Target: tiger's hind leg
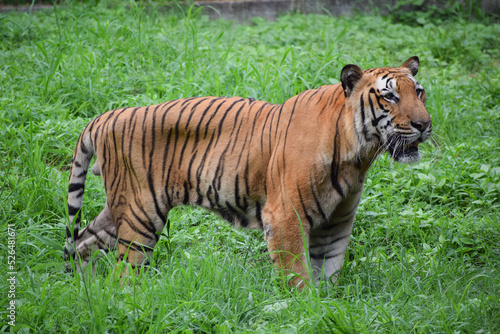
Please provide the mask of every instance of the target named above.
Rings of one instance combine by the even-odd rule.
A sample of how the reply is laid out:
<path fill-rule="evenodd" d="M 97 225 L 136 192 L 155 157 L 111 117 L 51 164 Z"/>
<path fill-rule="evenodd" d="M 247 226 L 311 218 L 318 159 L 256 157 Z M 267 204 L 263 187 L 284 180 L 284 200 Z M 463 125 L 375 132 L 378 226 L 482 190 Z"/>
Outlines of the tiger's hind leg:
<path fill-rule="evenodd" d="M 79 232 L 76 244 L 76 251 L 82 261 L 82 265 L 81 269 L 84 270 L 90 261 L 93 254 L 97 251 L 102 250 L 105 252 L 116 249 L 116 229 L 111 211 L 107 203 L 99 214 L 90 224 Z M 77 271 L 80 271 L 80 266 L 77 266 Z"/>
<path fill-rule="evenodd" d="M 262 215 L 263 221 L 264 236 L 273 263 L 277 268 L 282 277 L 288 280 L 288 286 L 302 289 L 309 285 L 310 279 L 306 254 L 307 243 L 309 238 L 309 230 L 308 226 L 303 226 L 298 220 L 295 213 L 287 214 L 279 209 L 271 209 L 267 203 Z"/>
<path fill-rule="evenodd" d="M 134 201 L 129 202 L 122 196 L 118 205 L 113 209 L 113 213 L 117 234 L 117 263 L 125 261 L 131 265 L 132 269 L 149 264 L 149 259 L 158 240 L 161 232 L 166 222 L 167 212 L 160 212 L 154 205 L 140 206 Z M 118 269 L 120 276 L 126 276 L 127 270 Z M 118 264 L 114 271 L 116 272 L 119 267 Z M 138 198 L 145 199 L 146 197 L 139 196 Z M 151 202 L 143 201 L 147 203 Z"/>

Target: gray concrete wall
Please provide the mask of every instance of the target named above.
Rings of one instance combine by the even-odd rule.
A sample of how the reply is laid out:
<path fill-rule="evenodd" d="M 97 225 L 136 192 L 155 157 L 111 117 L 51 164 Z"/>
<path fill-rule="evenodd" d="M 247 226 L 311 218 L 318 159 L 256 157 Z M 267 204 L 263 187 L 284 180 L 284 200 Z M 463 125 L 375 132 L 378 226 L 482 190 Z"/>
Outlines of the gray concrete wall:
<path fill-rule="evenodd" d="M 383 15 L 389 14 L 388 8 L 396 6 L 397 0 L 386 1 L 378 0 L 265 0 L 261 1 L 251 0 L 246 1 L 195 1 L 196 4 L 204 6 L 203 13 L 213 19 L 222 18 L 228 20 L 234 20 L 240 22 L 248 22 L 254 17 L 262 17 L 268 19 L 275 19 L 281 15 L 295 11 L 299 11 L 303 13 L 327 13 L 335 16 L 352 14 L 353 12 L 370 13 L 377 12 Z M 500 16 L 500 0 L 480 0 L 481 9 L 487 13 L 492 13 Z M 447 0 L 426 0 L 425 5 L 430 6 L 434 5 L 443 8 L 450 2 Z M 400 9 L 409 11 L 416 10 L 412 6 L 407 6 Z M 459 1 L 463 6 L 465 1 Z"/>
<path fill-rule="evenodd" d="M 253 17 L 261 17 L 272 20 L 277 18 L 281 15 L 291 12 L 314 13 L 319 13 L 330 14 L 336 16 L 345 15 L 349 15 L 355 12 L 359 12 L 369 14 L 377 12 L 383 15 L 389 14 L 388 7 L 394 7 L 398 0 L 391 0 L 387 1 L 379 0 L 250 0 L 242 1 L 222 0 L 207 1 L 185 0 L 186 4 L 196 3 L 195 4 L 203 7 L 203 14 L 208 15 L 212 19 L 217 19 L 222 18 L 228 20 L 233 20 L 239 22 L 250 22 Z M 482 10 L 488 14 L 495 14 L 500 16 L 500 0 L 477 0 L 476 3 L 480 4 Z M 13 10 L 24 11 L 34 11 L 47 9 L 51 9 L 52 5 L 16 6 L 10 6 L 4 5 L 0 7 L 0 12 L 8 12 Z M 449 3 L 449 0 L 425 0 L 425 5 L 429 6 L 434 5 L 443 8 Z M 174 10 L 179 7 L 175 5 L 166 5 L 165 10 Z M 415 10 L 412 6 L 407 6 L 401 9 L 410 11 Z M 465 0 L 458 0 L 461 4 L 465 6 Z M 470 2 L 474 0 L 466 0 Z"/>

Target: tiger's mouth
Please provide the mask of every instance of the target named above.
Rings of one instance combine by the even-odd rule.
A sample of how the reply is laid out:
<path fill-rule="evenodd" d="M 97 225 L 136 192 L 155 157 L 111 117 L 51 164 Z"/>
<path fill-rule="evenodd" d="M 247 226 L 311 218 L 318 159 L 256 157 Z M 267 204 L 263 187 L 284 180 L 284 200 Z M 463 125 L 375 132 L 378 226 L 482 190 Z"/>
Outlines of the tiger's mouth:
<path fill-rule="evenodd" d="M 418 139 L 410 143 L 407 143 L 403 140 L 391 140 L 388 146 L 388 151 L 393 159 L 397 162 L 404 163 L 412 163 L 416 162 L 420 160 L 420 154 L 418 148 L 418 146 L 422 141 Z"/>

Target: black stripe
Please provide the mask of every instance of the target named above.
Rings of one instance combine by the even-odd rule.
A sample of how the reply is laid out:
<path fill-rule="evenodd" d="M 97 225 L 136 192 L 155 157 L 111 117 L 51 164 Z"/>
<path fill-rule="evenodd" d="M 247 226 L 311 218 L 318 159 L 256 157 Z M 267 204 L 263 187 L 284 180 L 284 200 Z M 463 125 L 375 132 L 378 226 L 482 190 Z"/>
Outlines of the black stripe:
<path fill-rule="evenodd" d="M 191 177 L 193 164 L 194 164 L 198 151 L 195 151 L 191 156 L 190 163 L 189 161 L 187 172 L 187 181 L 189 185 L 189 188 L 193 187 L 192 186 Z"/>
<path fill-rule="evenodd" d="M 335 100 L 335 95 L 336 94 L 332 93 L 330 94 L 329 94 L 328 98 L 325 104 L 325 106 L 331 106 L 335 104 L 334 100 L 335 102 L 336 98 Z"/>
<path fill-rule="evenodd" d="M 159 105 L 153 110 L 151 129 L 152 134 L 151 145 L 151 150 L 149 156 L 148 182 L 152 196 L 154 201 L 156 213 L 161 218 L 162 223 L 166 223 L 166 218 L 160 208 L 158 202 L 155 191 L 152 178 L 153 154 L 154 154 L 156 141 L 156 115 Z M 156 234 L 156 230 L 155 228 L 153 234 L 155 238 L 159 238 Z"/>
<path fill-rule="evenodd" d="M 176 124 L 175 132 L 175 136 L 173 146 L 173 151 L 170 156 L 172 157 L 168 169 L 165 167 L 167 166 L 163 167 L 168 170 L 167 171 L 167 177 L 165 183 L 165 191 L 167 198 L 167 202 L 169 207 L 172 207 L 172 204 L 168 188 L 170 184 L 169 184 L 171 173 L 172 167 L 173 167 L 176 154 L 177 147 L 178 133 L 178 129 Z M 166 163 L 166 158 L 164 155 L 164 159 Z M 173 187 L 170 188 L 173 190 Z M 150 168 L 151 170 L 151 166 L 150 164 Z M 172 195 L 174 194 L 172 191 Z"/>
<path fill-rule="evenodd" d="M 318 101 L 322 101 L 323 99 L 324 94 L 328 91 L 328 88 L 326 88 L 330 86 L 324 86 L 322 87 L 326 87 L 325 88 L 321 94 L 318 100 Z M 341 86 L 339 84 L 339 87 L 335 90 L 336 92 L 338 88 L 339 90 Z"/>
<path fill-rule="evenodd" d="M 264 149 L 264 135 L 266 127 L 266 125 L 268 121 L 270 115 L 274 108 L 274 107 L 267 111 L 266 117 L 264 123 L 262 127 L 261 136 L 260 134 L 261 142 L 261 150 L 263 153 Z"/>
<path fill-rule="evenodd" d="M 135 113 L 137 112 L 137 108 L 132 111 L 131 119 L 128 124 L 128 132 L 129 132 L 128 136 L 130 139 L 128 145 L 129 146 L 128 153 L 128 160 L 125 154 L 124 145 L 122 141 L 122 149 L 124 153 L 122 157 L 125 168 L 125 173 L 129 174 L 130 179 L 134 178 L 137 182 L 139 179 L 135 168 L 133 168 L 132 163 L 134 159 L 132 158 L 133 152 L 132 146 L 134 142 L 138 141 L 133 139 L 137 124 L 137 121 L 135 117 Z M 132 123 L 132 117 L 135 120 Z M 123 130 L 125 133 L 125 125 Z M 138 181 L 137 184 L 141 184 Z M 122 136 L 125 137 L 125 135 Z"/>
<path fill-rule="evenodd" d="M 262 211 L 262 209 L 261 205 L 259 201 L 257 201 L 256 204 L 256 218 L 258 221 L 261 229 L 263 229 Z"/>
<path fill-rule="evenodd" d="M 109 112 L 102 115 L 100 116 L 105 116 L 103 115 L 107 114 L 107 117 L 105 121 L 103 122 L 106 122 L 111 119 L 114 114 L 114 113 L 117 109 L 110 111 Z"/>
<path fill-rule="evenodd" d="M 179 103 L 183 100 L 173 100 L 168 102 L 166 102 L 163 106 L 162 104 L 162 108 L 167 106 L 170 102 L 171 104 L 167 109 L 162 111 L 163 112 L 161 124 L 162 134 L 165 127 L 165 120 L 167 115 L 169 111 Z M 175 103 L 171 103 L 173 102 L 175 102 Z"/>
<path fill-rule="evenodd" d="M 79 174 L 75 176 L 78 178 L 80 178 L 86 175 L 87 174 L 87 170 L 81 170 L 83 171 Z"/>
<path fill-rule="evenodd" d="M 68 192 L 74 192 L 81 189 L 84 189 L 85 185 L 85 183 L 70 183 L 68 188 Z"/>
<path fill-rule="evenodd" d="M 248 148 L 247 153 L 247 158 L 245 166 L 244 175 L 245 193 L 248 197 L 250 195 L 250 191 L 249 180 L 250 169 L 249 164 L 250 164 L 249 157 L 250 151 Z"/>
<path fill-rule="evenodd" d="M 249 110 L 247 112 L 250 120 L 250 115 L 254 115 L 253 121 L 252 122 L 252 126 L 250 127 L 251 131 L 250 136 L 250 141 L 252 140 L 256 125 L 257 120 L 262 112 L 263 108 L 268 104 L 266 103 L 265 103 L 256 111 L 258 112 L 252 112 L 252 107 L 254 106 L 250 106 Z M 253 104 L 256 106 L 259 104 Z"/>
<path fill-rule="evenodd" d="M 321 260 L 319 259 L 325 260 L 333 258 L 343 254 L 343 252 L 337 252 L 339 253 L 334 253 L 330 255 L 326 256 L 326 254 L 325 253 L 321 254 L 314 254 L 310 253 L 311 258 L 315 259 L 316 260 Z"/>
<path fill-rule="evenodd" d="M 172 206 L 170 197 L 168 193 L 168 189 L 171 172 L 174 162 L 176 154 L 177 147 L 177 143 L 179 138 L 179 129 L 180 121 L 182 117 L 183 113 L 189 105 L 188 101 L 189 102 L 195 98 L 190 98 L 184 100 L 180 106 L 185 106 L 179 111 L 179 115 L 174 128 L 174 133 L 175 133 L 173 145 L 173 151 L 171 155 L 172 157 L 171 161 L 168 168 L 167 174 L 167 178 L 165 184 L 165 192 L 167 197 L 167 201 L 170 207 Z M 152 161 L 149 169 L 151 170 Z M 150 188 L 152 187 L 152 182 Z M 157 204 L 155 202 L 155 207 Z M 164 159 L 165 161 L 165 156 Z"/>
<path fill-rule="evenodd" d="M 297 184 L 297 188 L 299 195 L 299 197 L 301 202 L 302 208 L 307 219 L 310 225 L 310 227 L 313 227 L 314 223 L 314 221 L 308 212 L 307 207 L 305 203 L 300 189 L 298 185 Z M 299 217 L 300 219 L 300 216 Z"/>
<path fill-rule="evenodd" d="M 224 99 L 221 104 L 219 104 L 209 119 L 205 125 L 204 139 L 207 137 L 209 125 L 213 119 L 214 119 L 218 112 L 221 106 L 227 102 L 229 100 L 225 99 Z M 200 122 L 199 124 L 201 124 L 201 119 Z M 197 130 L 198 132 L 198 129 Z"/>
<path fill-rule="evenodd" d="M 217 191 L 220 190 L 221 186 L 221 180 L 224 174 L 225 162 L 225 157 L 228 150 L 231 144 L 231 139 L 230 139 L 223 151 L 220 155 L 219 157 L 219 161 L 215 171 L 214 177 L 212 181 L 212 184 L 214 188 L 216 194 L 216 198 L 218 198 L 218 196 Z M 214 145 L 214 147 L 217 143 L 218 137 Z M 234 132 L 234 127 L 233 130 Z"/>
<path fill-rule="evenodd" d="M 98 242 L 104 242 L 102 238 L 97 234 L 99 233 L 95 231 L 90 228 L 90 226 L 89 226 L 83 230 L 82 229 L 82 233 L 88 233 L 90 234 L 96 238 Z"/>
<path fill-rule="evenodd" d="M 215 130 L 213 130 L 212 135 L 203 155 L 203 156 L 200 162 L 199 162 L 196 174 L 196 190 L 199 196 L 199 200 L 201 197 L 201 191 L 200 187 L 201 179 L 201 175 L 205 166 L 205 161 L 208 154 L 211 148 L 214 138 L 215 134 Z M 207 191 L 207 197 L 210 201 L 210 199 Z M 201 204 L 201 201 L 198 203 L 196 204 Z M 210 191 L 210 186 L 209 189 Z"/>
<path fill-rule="evenodd" d="M 83 137 L 80 143 L 80 147 L 81 151 L 84 155 L 88 155 L 89 153 L 89 152 L 85 146 L 84 144 Z"/>
<path fill-rule="evenodd" d="M 128 124 L 129 133 L 129 137 L 133 136 L 133 134 L 135 131 L 136 122 L 136 118 L 137 110 L 140 108 L 134 108 L 131 113 L 129 117 Z M 130 143 L 129 145 L 129 149 L 131 147 Z"/>
<path fill-rule="evenodd" d="M 343 94 L 337 94 L 337 92 L 340 88 L 340 84 L 332 93 L 332 96 L 336 96 L 335 97 L 332 101 L 331 106 L 335 106 L 337 103 L 339 99 L 342 95 Z"/>
<path fill-rule="evenodd" d="M 153 198 L 154 203 L 155 207 L 156 213 L 160 218 L 163 224 L 164 223 L 166 222 L 166 218 L 159 207 L 158 201 L 156 196 L 154 187 L 153 182 L 151 168 L 152 164 L 150 164 L 150 168 L 148 172 L 147 179 L 148 177 L 148 184 L 150 189 L 151 195 Z"/>
<path fill-rule="evenodd" d="M 215 208 L 215 204 L 212 200 L 210 196 L 212 193 L 212 186 L 209 186 L 206 194 L 206 198 L 207 198 L 210 204 L 210 208 Z M 201 201 L 198 203 L 196 204 L 201 204 Z M 198 192 L 199 196 L 202 196 L 199 194 Z"/>
<path fill-rule="evenodd" d="M 162 171 L 162 181 L 165 180 L 165 174 L 167 170 L 166 166 L 167 164 L 167 158 L 169 157 L 170 145 L 171 138 L 173 129 L 171 127 L 168 132 L 167 137 L 165 142 L 165 146 L 163 154 Z M 168 204 L 171 208 L 171 204 L 169 201 Z"/>
<path fill-rule="evenodd" d="M 218 210 L 219 213 L 223 219 L 232 224 L 234 224 L 235 217 L 234 217 L 230 211 L 224 208 L 222 208 Z"/>
<path fill-rule="evenodd" d="M 362 122 L 362 128 L 363 126 L 362 132 L 365 139 L 365 140 L 369 141 L 370 140 L 369 138 L 368 131 L 367 127 L 365 123 L 365 117 L 366 119 L 365 112 L 364 103 L 363 94 L 361 94 L 360 99 L 360 103 Z"/>
<path fill-rule="evenodd" d="M 210 111 L 212 107 L 215 102 L 221 99 L 222 98 L 214 98 L 205 109 L 202 114 L 196 127 L 195 132 L 195 137 L 192 151 L 193 153 L 199 142 L 200 130 L 203 120 L 208 112 L 209 111 Z M 225 103 L 225 101 L 222 101 L 222 103 L 218 105 L 217 109 L 215 110 L 213 115 L 215 115 L 215 114 L 220 107 L 221 105 Z"/>
<path fill-rule="evenodd" d="M 216 167 L 213 180 L 212 179 L 212 184 L 216 193 L 221 187 L 221 179 L 224 174 L 225 160 L 225 155 L 227 151 L 228 147 L 226 145 L 226 147 L 220 155 L 218 164 Z"/>
<path fill-rule="evenodd" d="M 320 87 L 320 88 L 313 90 L 310 91 L 311 93 L 308 99 L 307 100 L 306 104 L 309 104 L 311 100 L 323 87 Z"/>
<path fill-rule="evenodd" d="M 191 112 L 186 123 L 185 128 L 186 129 L 187 129 L 191 120 L 191 119 L 195 113 L 196 108 L 203 102 L 207 100 L 209 98 L 202 98 L 191 108 Z M 212 102 L 213 104 L 213 101 Z"/>
<path fill-rule="evenodd" d="M 146 137 L 148 133 L 146 130 L 147 130 L 147 126 L 146 122 L 147 116 L 147 112 L 149 108 L 149 105 L 145 110 L 143 114 L 143 117 L 141 129 L 142 133 L 141 148 L 142 156 L 143 168 L 146 169 L 146 161 L 147 163 L 146 156 L 146 144 L 147 142 Z M 154 136 L 154 129 L 152 129 L 152 132 Z"/>
<path fill-rule="evenodd" d="M 314 189 L 314 183 L 312 177 L 312 175 L 310 175 L 310 184 L 313 196 L 314 199 L 319 212 L 324 223 L 328 221 L 325 213 L 319 200 L 315 190 Z"/>
<path fill-rule="evenodd" d="M 362 163 L 361 158 L 359 154 L 359 152 L 356 156 L 356 160 L 354 165 L 356 169 L 360 170 L 362 166 Z"/>
<path fill-rule="evenodd" d="M 104 229 L 100 230 L 103 231 L 111 237 L 111 238 L 116 239 L 117 239 L 117 235 L 115 233 L 111 232 L 107 231 L 109 230 Z"/>
<path fill-rule="evenodd" d="M 103 123 L 95 123 L 97 124 L 97 128 L 96 129 L 93 133 L 93 142 L 94 146 L 97 141 L 98 136 L 101 134 L 101 128 L 103 127 Z M 96 119 L 93 120 L 96 121 Z M 94 126 L 94 125 L 95 124 L 91 125 Z"/>
<path fill-rule="evenodd" d="M 183 160 L 183 156 L 188 143 L 189 143 L 190 140 L 191 130 L 188 130 L 188 131 L 185 137 L 187 137 L 186 138 L 182 147 L 180 154 L 178 168 L 181 169 L 182 164 Z"/>
<path fill-rule="evenodd" d="M 244 119 L 244 117 L 243 116 L 240 120 L 238 128 L 234 137 L 233 144 L 231 151 L 233 152 L 236 146 L 236 144 L 240 142 L 239 137 L 240 132 Z M 248 137 L 248 132 L 247 132 L 243 146 L 241 150 L 243 150 L 245 146 L 246 142 L 246 138 Z M 242 108 L 239 109 L 238 113 L 238 115 L 241 110 Z M 242 153 L 243 152 L 240 152 L 240 158 Z M 236 120 L 235 122 L 235 128 L 236 126 Z M 231 136 L 232 138 L 232 133 L 234 132 L 231 132 Z"/>
<path fill-rule="evenodd" d="M 380 110 L 387 113 L 390 112 L 390 109 L 385 109 L 383 105 L 380 102 L 380 101 L 382 98 L 383 97 L 378 94 L 377 94 L 374 88 L 371 88 L 370 91 L 370 93 L 374 94 L 376 98 L 376 100 Z"/>
<path fill-rule="evenodd" d="M 108 174 L 106 173 L 110 166 L 109 167 L 107 156 L 108 158 L 108 149 L 109 141 L 108 143 L 107 141 L 103 143 L 102 148 L 101 156 L 98 158 L 100 163 L 101 175 L 102 175 L 104 176 Z M 105 181 L 106 181 L 105 177 L 104 180 Z M 107 186 L 107 184 L 104 185 Z"/>
<path fill-rule="evenodd" d="M 183 204 L 185 205 L 189 203 L 189 191 L 188 187 L 187 182 L 184 182 L 183 187 L 184 185 L 184 195 Z"/>
<path fill-rule="evenodd" d="M 235 177 L 235 202 L 237 207 L 242 211 L 246 213 L 247 213 L 248 207 L 248 201 L 247 201 L 245 196 L 243 196 L 243 199 L 241 197 L 239 185 L 239 177 L 238 173 Z"/>
<path fill-rule="evenodd" d="M 104 239 L 101 238 L 98 234 L 98 232 L 104 232 L 110 237 L 114 239 L 116 239 L 116 234 L 113 233 L 106 230 L 107 229 L 102 229 L 97 232 L 90 228 L 90 226 L 88 226 L 83 230 L 86 232 L 88 232 L 93 235 L 99 240 L 105 243 L 106 243 Z M 110 246 L 112 245 L 107 245 Z"/>
<path fill-rule="evenodd" d="M 336 132 L 334 138 L 334 148 L 332 160 L 331 171 L 331 181 L 332 185 L 342 198 L 345 198 L 345 194 L 341 186 L 339 181 L 339 177 L 341 157 L 340 146 L 341 148 L 340 137 L 339 121 L 342 114 L 342 110 L 339 114 L 336 124 Z"/>
<path fill-rule="evenodd" d="M 283 108 L 284 104 L 280 105 L 277 105 L 271 108 L 271 109 L 269 112 L 273 115 L 270 122 L 269 129 L 269 137 L 267 143 L 268 141 L 268 149 L 270 153 L 272 149 L 272 122 L 274 118 L 274 116 L 277 110 L 281 110 Z M 275 134 L 277 133 L 275 130 Z M 292 112 L 293 114 L 293 111 Z"/>
<path fill-rule="evenodd" d="M 69 204 L 68 205 L 68 212 L 70 216 L 74 216 L 79 212 L 80 208 L 81 207 L 75 207 Z"/>
<path fill-rule="evenodd" d="M 371 96 L 368 96 L 368 99 L 370 106 L 371 111 L 373 116 L 372 125 L 372 126 L 376 127 L 380 121 L 388 116 L 387 114 L 384 114 L 377 118 L 375 112 L 375 110 Z M 376 130 L 378 131 L 377 127 Z"/>
<path fill-rule="evenodd" d="M 131 163 L 133 160 L 129 157 L 133 154 L 129 150 L 128 160 L 125 151 L 125 145 L 124 143 L 125 139 L 125 135 L 127 124 L 127 122 L 122 122 L 123 126 L 120 133 L 121 135 L 121 141 L 120 146 L 122 153 L 121 157 L 123 165 L 126 168 L 122 168 L 127 174 L 128 170 L 133 172 L 133 166 L 132 168 Z"/>
<path fill-rule="evenodd" d="M 355 218 L 351 216 L 348 218 L 330 225 L 324 227 L 328 227 L 328 229 L 322 229 L 323 235 L 330 236 L 330 234 L 327 234 L 334 230 L 341 225 L 342 225 L 346 224 L 350 222 Z"/>
<path fill-rule="evenodd" d="M 287 139 L 289 128 L 294 114 L 296 110 L 296 108 L 299 98 L 302 98 L 303 94 L 304 93 L 302 93 L 298 95 L 294 102 L 292 110 L 290 116 L 285 132 L 285 136 L 283 146 L 283 151 L 282 149 L 283 155 L 282 159 L 283 163 L 282 170 L 284 170 L 286 169 L 285 162 L 286 161 L 285 156 L 286 151 Z"/>
<path fill-rule="evenodd" d="M 278 113 L 278 117 L 275 128 L 275 137 L 277 136 L 278 128 L 281 117 L 282 112 L 283 108 L 283 103 L 279 109 L 277 107 Z M 270 130 L 272 130 L 272 123 L 274 118 L 274 114 L 273 112 L 273 116 L 270 123 Z"/>
<path fill-rule="evenodd" d="M 66 226 L 65 229 L 67 238 L 71 238 L 71 239 L 73 238 L 70 230 L 68 226 Z"/>
<path fill-rule="evenodd" d="M 240 212 L 235 208 L 227 201 L 225 202 L 228 211 L 233 215 L 241 222 L 241 226 L 246 227 L 248 227 L 249 223 L 249 219 L 242 213 Z"/>
<path fill-rule="evenodd" d="M 154 248 L 146 245 L 140 244 L 140 245 L 135 243 L 137 242 L 133 241 L 130 241 L 122 238 L 118 238 L 117 241 L 119 243 L 128 247 L 132 250 L 140 252 L 143 252 L 143 248 L 144 249 L 152 251 L 154 250 Z M 119 256 L 122 256 L 123 258 L 123 254 Z"/>
<path fill-rule="evenodd" d="M 311 245 L 309 246 L 310 250 L 314 248 L 321 247 L 323 247 L 335 244 L 336 243 L 339 241 L 344 239 L 350 237 L 350 234 L 344 236 L 338 237 L 334 239 L 329 242 L 325 243 L 320 243 L 313 245 Z"/>
<path fill-rule="evenodd" d="M 218 133 L 216 141 L 214 145 L 215 146 L 217 146 L 218 141 L 222 132 L 222 127 L 226 118 L 228 114 L 236 104 L 243 101 L 243 102 L 246 100 L 242 99 L 240 99 L 238 100 L 233 102 L 225 111 L 223 116 L 219 122 L 218 127 Z M 239 112 L 244 106 L 246 104 L 243 104 L 243 105 L 238 111 L 236 115 L 236 117 L 238 116 Z M 233 130 L 234 132 L 234 127 Z"/>
<path fill-rule="evenodd" d="M 237 174 L 236 173 L 235 178 L 234 184 L 235 190 L 234 189 L 235 202 L 237 207 L 240 208 L 240 198 L 239 181 L 239 175 Z"/>
<path fill-rule="evenodd" d="M 108 124 L 108 127 L 111 127 L 112 141 L 113 146 L 114 144 L 114 157 L 118 157 L 118 149 L 116 139 L 116 132 L 115 128 L 117 120 L 117 118 L 114 118 L 112 123 Z M 111 158 L 112 157 L 111 150 L 111 148 L 109 153 L 110 161 L 114 163 L 114 172 L 115 176 L 112 181 L 110 187 L 106 187 L 106 189 L 110 189 L 114 188 L 115 183 L 119 181 L 120 178 L 118 177 L 119 173 L 118 162 Z M 110 129 L 105 129 L 107 130 L 109 134 Z"/>
<path fill-rule="evenodd" d="M 182 100 L 181 107 L 196 99 L 199 99 L 199 97 L 189 97 L 191 98 L 186 98 Z"/>
<path fill-rule="evenodd" d="M 130 210 L 134 217 L 137 221 L 139 223 L 149 232 L 149 235 L 142 233 L 141 234 L 149 238 L 152 236 L 157 239 L 158 239 L 159 236 L 155 233 L 157 232 L 156 228 L 147 214 L 144 210 L 143 208 L 139 207 L 140 211 L 147 217 L 147 220 L 144 220 L 139 217 L 131 205 L 129 203 L 129 206 Z M 136 228 L 135 226 L 132 227 Z"/>
<path fill-rule="evenodd" d="M 134 251 L 143 253 L 143 251 L 140 247 L 136 246 L 132 243 L 126 240 L 120 238 L 116 241 L 118 241 L 118 243 L 125 245 L 129 251 Z M 119 257 L 120 260 L 123 260 L 125 254 L 120 254 Z"/>

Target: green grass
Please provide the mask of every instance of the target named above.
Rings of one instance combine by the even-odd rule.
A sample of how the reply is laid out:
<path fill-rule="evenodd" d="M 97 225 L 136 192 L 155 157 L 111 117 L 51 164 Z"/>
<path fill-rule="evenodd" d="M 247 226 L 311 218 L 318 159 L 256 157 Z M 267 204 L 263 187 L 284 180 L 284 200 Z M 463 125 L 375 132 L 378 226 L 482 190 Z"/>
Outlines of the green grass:
<path fill-rule="evenodd" d="M 133 5 L 130 9 L 75 4 L 45 12 L 3 14 L 0 18 L 0 218 L 0 264 L 6 269 L 9 249 L 7 241 L 8 223 L 16 226 L 16 328 L 7 325 L 8 270 L 0 270 L 0 331 L 44 333 L 57 332 L 133 333 L 155 332 L 376 333 L 500 333 L 500 48 L 500 25 L 485 21 L 471 22 L 460 19 L 411 27 L 376 16 L 334 17 L 314 15 L 289 15 L 271 23 L 255 18 L 252 25 L 239 25 L 200 17 L 191 11 L 171 16 L 151 8 L 145 11 Z M 395 164 L 386 156 L 381 157 L 370 171 L 343 269 L 337 284 L 322 283 L 313 292 L 285 292 L 270 263 L 261 231 L 236 230 L 206 211 L 191 208 L 175 209 L 169 216 L 172 223 L 155 249 L 151 270 L 139 275 L 132 284 L 118 285 L 109 278 L 114 264 L 113 255 L 98 260 L 96 277 L 65 274 L 63 262 L 64 227 L 67 216 L 65 206 L 69 162 L 80 131 L 96 115 L 121 106 L 145 105 L 182 97 L 210 95 L 245 96 L 280 103 L 303 90 L 338 82 L 342 66 L 352 62 L 364 68 L 398 65 L 412 55 L 419 55 L 422 65 L 418 78 L 428 93 L 428 109 L 433 118 L 434 140 L 422 146 L 423 160 L 412 166 Z M 84 202 L 84 221 L 90 221 L 104 205 L 104 193 L 99 177 L 89 177 Z"/>

